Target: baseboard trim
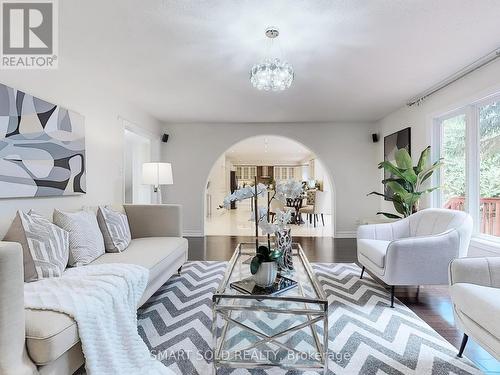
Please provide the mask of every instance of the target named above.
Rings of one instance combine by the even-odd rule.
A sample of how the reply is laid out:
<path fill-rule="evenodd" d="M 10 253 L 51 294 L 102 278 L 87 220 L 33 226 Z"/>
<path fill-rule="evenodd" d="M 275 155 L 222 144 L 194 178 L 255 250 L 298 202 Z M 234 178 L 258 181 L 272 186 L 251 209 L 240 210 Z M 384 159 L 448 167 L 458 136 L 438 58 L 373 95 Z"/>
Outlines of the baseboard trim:
<path fill-rule="evenodd" d="M 335 235 L 335 238 L 356 238 L 356 231 L 337 231 Z"/>
<path fill-rule="evenodd" d="M 184 230 L 183 233 L 183 237 L 203 237 L 203 233 L 201 231 L 191 230 Z"/>

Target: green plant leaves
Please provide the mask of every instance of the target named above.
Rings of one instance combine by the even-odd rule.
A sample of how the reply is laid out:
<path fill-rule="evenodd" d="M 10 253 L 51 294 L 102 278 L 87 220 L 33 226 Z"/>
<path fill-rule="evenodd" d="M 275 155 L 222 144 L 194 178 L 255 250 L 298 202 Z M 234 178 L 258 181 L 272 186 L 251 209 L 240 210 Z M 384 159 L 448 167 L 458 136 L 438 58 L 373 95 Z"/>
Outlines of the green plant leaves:
<path fill-rule="evenodd" d="M 367 196 L 371 195 L 375 195 L 380 196 L 385 198 L 389 201 L 393 201 L 393 198 L 387 195 L 374 191 L 371 192 L 367 194 Z"/>
<path fill-rule="evenodd" d="M 401 170 L 396 166 L 390 162 L 388 161 L 384 161 L 380 163 L 379 162 L 378 168 L 381 169 L 383 168 L 384 169 L 391 173 L 391 174 L 404 179 L 404 175 L 403 174 L 404 170 Z"/>
<path fill-rule="evenodd" d="M 400 195 L 402 198 L 405 193 L 407 193 L 407 190 L 397 182 L 395 181 L 389 181 L 387 184 L 388 188 L 391 189 L 394 193 Z"/>
<path fill-rule="evenodd" d="M 396 211 L 404 217 L 406 217 L 407 216 L 408 208 L 402 200 L 398 195 L 394 195 L 394 197 L 392 201 Z"/>
<path fill-rule="evenodd" d="M 268 247 L 261 245 L 263 246 L 259 246 L 256 252 L 258 257 L 259 255 L 262 259 L 262 261 L 268 261 L 269 257 L 270 251 Z"/>
<path fill-rule="evenodd" d="M 269 258 L 271 261 L 275 261 L 279 259 L 282 255 L 282 252 L 279 250 L 275 249 L 269 254 Z"/>
<path fill-rule="evenodd" d="M 431 167 L 424 169 L 418 174 L 418 179 L 419 185 L 420 185 L 426 181 L 427 179 L 431 177 L 435 170 L 439 169 L 444 163 L 440 160 L 436 161 Z"/>
<path fill-rule="evenodd" d="M 441 167 L 443 163 L 441 159 L 432 164 L 430 167 L 426 167 L 431 153 L 430 145 L 422 151 L 416 166 L 414 166 L 411 157 L 406 149 L 398 149 L 395 154 L 396 165 L 388 161 L 384 161 L 378 164 L 379 169 L 383 169 L 390 173 L 393 177 L 383 180 L 383 182 L 389 190 L 393 192 L 393 197 L 376 192 L 372 192 L 367 195 L 380 195 L 393 202 L 395 210 L 404 217 L 411 215 L 418 207 L 419 200 L 423 194 L 429 193 L 437 189 L 437 187 L 421 190 L 422 184 L 431 177 L 435 170 Z M 400 216 L 394 214 L 383 212 L 376 213 L 391 218 L 400 218 Z"/>
<path fill-rule="evenodd" d="M 260 266 L 262 262 L 261 257 L 260 255 L 257 255 L 253 257 L 250 264 L 250 270 L 253 275 L 257 273 Z"/>
<path fill-rule="evenodd" d="M 415 171 L 417 175 L 421 173 L 424 169 L 426 167 L 430 154 L 431 148 L 432 147 L 428 146 L 422 152 L 419 158 L 419 160 L 417 164 L 416 169 Z"/>
<path fill-rule="evenodd" d="M 406 148 L 401 148 L 403 149 L 398 149 L 395 153 L 395 157 L 396 163 L 398 167 L 399 168 L 404 170 L 413 169 L 413 162 Z"/>
<path fill-rule="evenodd" d="M 391 213 L 381 212 L 377 212 L 377 215 L 383 215 L 387 217 L 387 218 L 396 219 L 401 219 L 402 217 Z"/>

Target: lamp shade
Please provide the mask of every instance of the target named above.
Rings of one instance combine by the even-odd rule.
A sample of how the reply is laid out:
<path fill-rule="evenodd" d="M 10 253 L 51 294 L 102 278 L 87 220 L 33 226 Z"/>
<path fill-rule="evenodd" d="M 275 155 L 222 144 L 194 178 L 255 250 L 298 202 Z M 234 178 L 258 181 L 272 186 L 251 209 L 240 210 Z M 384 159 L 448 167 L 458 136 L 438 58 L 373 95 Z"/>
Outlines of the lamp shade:
<path fill-rule="evenodd" d="M 173 178 L 171 164 L 169 163 L 152 162 L 150 163 L 144 163 L 142 170 L 142 183 L 145 184 L 157 186 L 162 185 L 169 185 L 173 184 Z"/>

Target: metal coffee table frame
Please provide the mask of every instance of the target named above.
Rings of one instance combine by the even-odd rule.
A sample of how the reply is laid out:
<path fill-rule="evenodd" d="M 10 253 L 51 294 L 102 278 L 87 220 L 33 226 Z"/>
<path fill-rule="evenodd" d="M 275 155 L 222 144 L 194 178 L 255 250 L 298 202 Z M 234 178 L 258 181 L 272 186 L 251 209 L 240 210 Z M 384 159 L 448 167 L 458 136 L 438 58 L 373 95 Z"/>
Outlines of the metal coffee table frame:
<path fill-rule="evenodd" d="M 304 295 L 302 282 L 298 282 L 298 296 L 287 296 L 287 294 L 276 296 L 240 294 L 229 288 L 229 283 L 236 265 L 241 256 L 250 256 L 255 254 L 255 243 L 239 243 L 228 265 L 223 279 L 213 296 L 212 310 L 213 316 L 212 326 L 213 342 L 213 359 L 214 373 L 217 373 L 217 367 L 244 368 L 260 368 L 273 367 L 290 368 L 304 370 L 322 370 L 326 375 L 328 368 L 328 302 L 326 296 L 315 275 L 299 243 L 292 243 L 293 254 L 302 264 L 307 278 L 315 293 L 318 298 L 312 298 Z M 238 352 L 247 351 L 265 343 L 271 343 L 283 349 L 292 351 L 298 355 L 309 355 L 276 340 L 291 333 L 309 327 L 312 334 L 319 359 L 309 364 L 295 363 L 289 364 L 266 361 L 230 360 L 223 358 L 222 353 L 224 349 L 227 331 L 230 324 L 238 327 L 243 331 L 247 331 L 261 339 Z M 289 327 L 272 335 L 265 334 L 232 317 L 232 313 L 240 311 L 254 311 L 268 313 L 305 316 L 307 321 Z M 304 304 L 304 308 L 278 308 L 270 306 L 266 306 L 265 301 L 289 302 L 293 304 Z M 317 322 L 323 322 L 323 342 L 319 338 L 316 327 Z M 220 336 L 217 321 L 220 316 L 224 322 Z M 255 304 L 245 305 L 246 300 L 255 300 Z"/>

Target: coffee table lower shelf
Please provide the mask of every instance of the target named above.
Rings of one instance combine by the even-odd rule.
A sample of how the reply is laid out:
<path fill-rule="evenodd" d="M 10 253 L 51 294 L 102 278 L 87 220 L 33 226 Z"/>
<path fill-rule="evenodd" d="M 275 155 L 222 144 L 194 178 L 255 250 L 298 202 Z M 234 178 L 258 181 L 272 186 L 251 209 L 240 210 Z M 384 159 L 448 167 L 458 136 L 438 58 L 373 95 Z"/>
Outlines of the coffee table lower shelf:
<path fill-rule="evenodd" d="M 225 276 L 213 297 L 212 311 L 213 315 L 212 327 L 213 343 L 213 362 L 214 374 L 221 367 L 254 369 L 259 368 L 279 367 L 284 369 L 315 370 L 326 374 L 328 369 L 328 302 L 300 245 L 294 243 L 294 266 L 297 261 L 298 285 L 295 292 L 277 296 L 240 294 L 229 288 L 229 282 L 234 278 L 233 271 L 238 267 L 249 267 L 243 263 L 245 256 L 250 256 L 255 253 L 245 251 L 240 243 L 228 265 Z M 291 343 L 287 343 L 287 339 L 302 330 L 312 337 L 314 352 L 308 352 L 298 349 Z"/>

